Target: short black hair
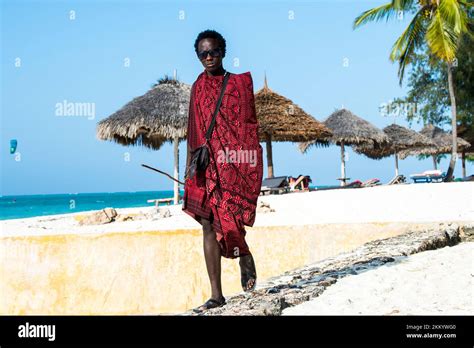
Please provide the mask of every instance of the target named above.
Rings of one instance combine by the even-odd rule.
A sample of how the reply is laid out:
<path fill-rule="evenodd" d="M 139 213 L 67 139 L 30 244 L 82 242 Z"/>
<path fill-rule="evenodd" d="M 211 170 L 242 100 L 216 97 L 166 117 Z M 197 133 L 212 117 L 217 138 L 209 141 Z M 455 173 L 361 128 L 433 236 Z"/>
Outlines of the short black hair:
<path fill-rule="evenodd" d="M 205 30 L 198 34 L 194 44 L 196 55 L 198 52 L 198 45 L 201 40 L 208 38 L 216 39 L 218 41 L 218 45 L 219 47 L 222 51 L 222 57 L 225 57 L 226 51 L 226 41 L 221 34 L 213 30 Z"/>

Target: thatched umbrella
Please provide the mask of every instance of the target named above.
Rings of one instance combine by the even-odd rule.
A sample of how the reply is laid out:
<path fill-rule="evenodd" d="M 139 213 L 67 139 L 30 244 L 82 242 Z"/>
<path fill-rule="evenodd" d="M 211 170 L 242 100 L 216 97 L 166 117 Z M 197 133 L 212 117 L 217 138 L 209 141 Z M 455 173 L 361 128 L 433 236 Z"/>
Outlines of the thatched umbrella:
<path fill-rule="evenodd" d="M 179 179 L 179 141 L 185 139 L 187 130 L 187 121 L 191 86 L 177 81 L 175 71 L 175 78 L 170 78 L 166 76 L 158 81 L 148 92 L 141 96 L 135 98 L 109 117 L 100 121 L 97 127 L 97 137 L 102 140 L 111 140 L 123 145 L 141 145 L 155 150 L 159 149 L 164 142 L 174 142 L 174 178 Z M 179 186 L 175 180 L 174 187 L 174 201 L 176 205 L 179 200 Z"/>
<path fill-rule="evenodd" d="M 345 165 L 345 145 L 350 145 L 348 146 L 365 144 L 373 146 L 381 146 L 389 142 L 388 136 L 382 131 L 367 121 L 355 115 L 350 111 L 344 108 L 333 112 L 323 123 L 334 133 L 329 141 L 341 147 L 341 186 L 345 185 L 346 176 Z M 301 144 L 300 145 L 300 150 L 304 153 L 313 145 L 318 145 L 314 142 L 306 142 Z"/>
<path fill-rule="evenodd" d="M 267 80 L 265 75 L 264 87 L 255 94 L 255 100 L 256 112 L 259 124 L 259 140 L 266 142 L 268 177 L 270 178 L 274 177 L 272 150 L 272 141 L 283 142 L 299 142 L 311 140 L 323 145 L 332 134 L 330 130 L 290 100 L 276 93 L 269 88 L 267 84 Z"/>
<path fill-rule="evenodd" d="M 474 124 L 469 125 L 463 124 L 462 124 L 457 127 L 457 135 L 465 141 L 469 143 L 469 144 L 473 144 L 474 142 Z M 471 147 L 466 147 L 461 149 L 462 152 L 467 153 L 474 153 L 474 147 L 470 146 Z"/>
<path fill-rule="evenodd" d="M 388 136 L 390 141 L 387 145 L 377 146 L 358 145 L 354 147 L 354 151 L 358 153 L 363 154 L 372 159 L 379 159 L 393 155 L 395 158 L 395 175 L 399 176 L 398 165 L 398 153 L 403 150 L 424 147 L 433 147 L 435 144 L 431 139 L 417 132 L 402 126 L 393 124 L 383 128 L 384 133 Z"/>
<path fill-rule="evenodd" d="M 433 159 L 434 169 L 437 169 L 437 157 L 439 154 L 450 153 L 452 148 L 452 135 L 448 132 L 446 132 L 440 128 L 431 124 L 427 124 L 429 125 L 424 126 L 420 133 L 425 136 L 431 139 L 434 143 L 435 147 L 425 147 L 410 149 L 405 150 L 400 152 L 400 158 L 404 158 L 410 155 L 432 155 Z M 456 150 L 459 152 L 464 150 L 470 147 L 470 143 L 469 143 L 463 139 L 458 137 L 457 140 L 458 149 Z M 463 175 L 465 176 L 465 167 L 464 171 Z"/>

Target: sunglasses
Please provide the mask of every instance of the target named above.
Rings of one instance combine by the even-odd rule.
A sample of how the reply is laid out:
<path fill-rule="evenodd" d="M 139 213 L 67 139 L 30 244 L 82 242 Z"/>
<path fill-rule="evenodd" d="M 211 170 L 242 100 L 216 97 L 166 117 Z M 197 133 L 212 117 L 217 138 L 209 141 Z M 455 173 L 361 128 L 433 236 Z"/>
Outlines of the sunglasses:
<path fill-rule="evenodd" d="M 211 57 L 217 57 L 221 56 L 221 52 L 220 48 L 215 49 L 206 51 L 201 51 L 197 53 L 198 58 L 201 60 L 205 60 L 210 53 Z"/>

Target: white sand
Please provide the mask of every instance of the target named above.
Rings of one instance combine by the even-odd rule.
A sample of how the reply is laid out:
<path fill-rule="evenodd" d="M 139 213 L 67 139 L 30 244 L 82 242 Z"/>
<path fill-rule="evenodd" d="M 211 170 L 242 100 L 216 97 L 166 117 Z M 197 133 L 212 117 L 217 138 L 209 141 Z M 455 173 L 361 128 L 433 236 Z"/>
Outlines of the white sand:
<path fill-rule="evenodd" d="M 474 221 L 474 182 L 454 182 L 452 183 L 410 184 L 354 189 L 314 191 L 310 192 L 260 196 L 259 200 L 269 203 L 276 211 L 257 215 L 254 227 L 263 226 L 304 225 L 336 223 L 405 222 L 421 223 L 426 222 L 453 222 Z M 116 222 L 103 225 L 87 226 L 80 226 L 73 216 L 91 213 L 86 212 L 0 221 L 0 236 L 29 235 L 49 235 L 53 234 L 151 231 L 200 228 L 199 224 L 181 210 L 181 205 L 169 206 L 171 217 L 155 221 L 147 220 Z M 119 214 L 136 213 L 150 211 L 153 207 L 117 209 Z"/>
<path fill-rule="evenodd" d="M 324 291 L 319 297 L 299 305 L 284 310 L 282 315 L 443 315 L 474 315 L 474 243 L 470 242 L 436 250 L 428 251 L 406 257 L 395 263 L 389 263 L 381 267 L 356 275 L 348 276 L 339 280 Z"/>

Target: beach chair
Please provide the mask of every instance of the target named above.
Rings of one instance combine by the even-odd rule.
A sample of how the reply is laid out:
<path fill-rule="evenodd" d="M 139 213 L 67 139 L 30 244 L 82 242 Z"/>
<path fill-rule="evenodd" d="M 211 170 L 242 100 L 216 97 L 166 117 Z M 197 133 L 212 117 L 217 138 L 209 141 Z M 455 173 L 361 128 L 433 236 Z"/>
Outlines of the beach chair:
<path fill-rule="evenodd" d="M 356 180 L 352 182 L 341 187 L 342 188 L 358 188 L 362 187 L 362 182 L 358 180 Z"/>
<path fill-rule="evenodd" d="M 173 198 L 163 198 L 159 199 L 153 199 L 147 200 L 147 203 L 154 203 L 156 208 L 157 207 L 158 207 L 160 203 L 166 203 L 166 205 L 170 205 L 174 200 Z M 181 196 L 179 200 L 182 198 Z"/>
<path fill-rule="evenodd" d="M 414 182 L 415 183 L 421 183 L 442 182 L 447 174 L 438 170 L 427 170 L 420 174 L 414 174 L 410 175 L 410 177 Z"/>
<path fill-rule="evenodd" d="M 466 176 L 463 178 L 458 178 L 461 179 L 457 181 L 474 181 L 474 175 L 468 175 L 470 176 Z"/>
<path fill-rule="evenodd" d="M 352 182 L 347 184 L 344 186 L 338 186 L 340 185 L 334 186 L 330 186 L 320 187 L 315 190 L 318 191 L 328 190 L 341 189 L 345 189 L 358 188 L 362 187 L 362 182 L 358 180 L 356 180 Z"/>
<path fill-rule="evenodd" d="M 375 178 L 374 178 L 366 181 L 361 184 L 361 187 L 371 187 L 379 185 L 381 185 L 380 180 Z"/>
<path fill-rule="evenodd" d="M 392 185 L 406 183 L 406 177 L 403 175 L 397 175 L 386 184 L 388 185 Z"/>
<path fill-rule="evenodd" d="M 287 176 L 278 176 L 280 177 L 268 178 L 264 179 L 262 182 L 261 190 L 260 194 L 262 195 L 269 194 L 277 194 L 286 193 L 289 191 L 290 187 L 288 183 L 288 181 Z"/>
<path fill-rule="evenodd" d="M 305 191 L 310 191 L 309 184 L 313 180 L 307 175 L 300 175 L 296 178 L 292 177 L 293 176 L 288 177 L 288 182 L 290 187 L 290 191 L 296 191 L 300 192 Z"/>

